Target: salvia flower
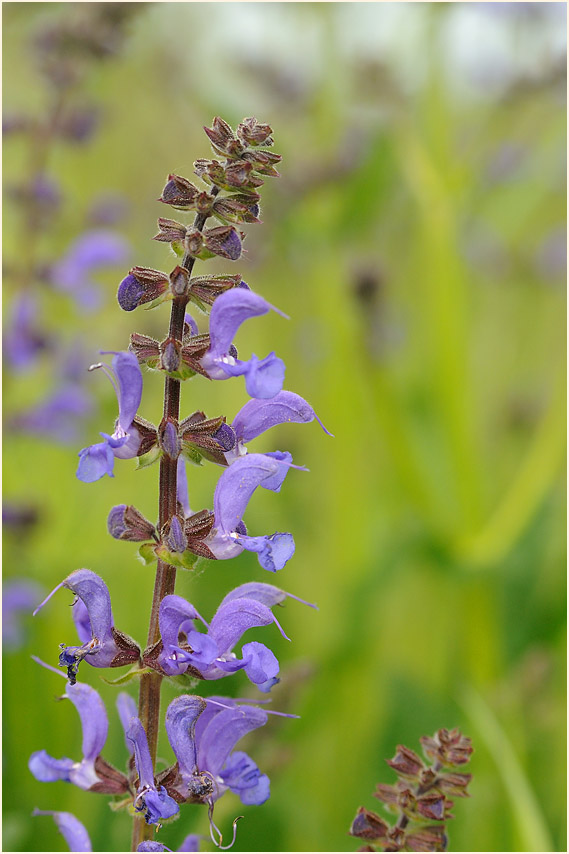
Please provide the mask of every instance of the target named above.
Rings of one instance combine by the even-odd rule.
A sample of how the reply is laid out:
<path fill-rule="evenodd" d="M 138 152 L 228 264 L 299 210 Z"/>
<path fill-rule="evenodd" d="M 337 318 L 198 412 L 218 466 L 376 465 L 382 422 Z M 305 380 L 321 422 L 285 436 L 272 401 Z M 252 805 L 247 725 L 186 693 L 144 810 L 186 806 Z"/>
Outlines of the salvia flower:
<path fill-rule="evenodd" d="M 128 791 L 128 782 L 125 776 L 115 769 L 100 756 L 106 741 L 108 730 L 108 719 L 104 705 L 98 693 L 87 684 L 67 682 L 64 697 L 70 699 L 77 710 L 81 721 L 83 735 L 82 746 L 83 757 L 79 762 L 68 758 L 55 759 L 44 750 L 33 752 L 27 765 L 35 778 L 42 782 L 53 782 L 60 780 L 71 783 L 82 789 L 109 794 L 120 794 Z"/>
<path fill-rule="evenodd" d="M 221 294 L 216 300 L 211 310 L 210 323 L 210 348 L 199 361 L 210 379 L 225 380 L 232 376 L 245 376 L 246 389 L 250 396 L 256 398 L 272 398 L 281 390 L 284 378 L 285 367 L 283 361 L 272 353 L 260 361 L 254 353 L 248 361 L 242 361 L 237 358 L 235 349 L 231 343 L 240 325 L 249 318 L 265 314 L 271 310 L 282 313 L 258 295 L 247 289 L 238 287 Z"/>
<path fill-rule="evenodd" d="M 160 651 L 155 660 L 157 666 L 167 675 L 180 675 L 189 670 L 191 674 L 207 680 L 215 680 L 242 669 L 256 686 L 266 692 L 276 683 L 279 665 L 275 656 L 265 645 L 257 642 L 248 642 L 243 647 L 241 660 L 232 651 L 246 630 L 254 627 L 275 624 L 286 639 L 284 631 L 270 609 L 271 605 L 283 600 L 289 594 L 267 585 L 245 585 L 226 597 L 214 616 L 209 627 L 193 606 L 180 596 L 168 595 L 162 600 L 159 613 L 161 640 Z M 194 619 L 198 619 L 207 627 L 207 633 L 196 631 Z M 186 642 L 180 643 L 179 637 L 181 633 L 186 635 Z M 246 594 L 249 590 L 252 595 L 248 598 Z"/>
<path fill-rule="evenodd" d="M 49 278 L 54 287 L 67 293 L 74 297 L 84 310 L 93 310 L 99 306 L 99 290 L 92 277 L 93 273 L 101 269 L 124 264 L 130 253 L 130 247 L 124 238 L 114 232 L 105 230 L 94 230 L 84 234 L 71 245 L 62 259 L 52 266 L 49 272 Z"/>
<path fill-rule="evenodd" d="M 180 847 L 176 850 L 179 852 L 198 852 L 201 839 L 199 835 L 193 834 L 189 834 L 183 841 Z M 155 841 L 146 841 L 141 843 L 137 848 L 137 852 L 156 852 L 173 851 L 163 844 Z"/>
<path fill-rule="evenodd" d="M 82 646 L 67 646 L 63 645 L 59 660 L 62 667 L 66 667 L 71 684 L 75 681 L 80 661 L 85 660 L 94 667 L 115 667 L 138 661 L 140 656 L 140 650 L 132 639 L 115 629 L 109 592 L 105 582 L 89 569 L 81 569 L 72 573 L 52 591 L 34 612 L 34 616 L 54 594 L 58 590 L 63 587 L 72 591 L 84 605 L 78 612 L 74 606 L 74 619 L 79 637 L 82 642 Z"/>
<path fill-rule="evenodd" d="M 131 719 L 126 735 L 134 747 L 135 764 L 139 779 L 139 783 L 134 803 L 137 811 L 144 811 L 145 820 L 149 824 L 156 824 L 161 820 L 170 818 L 179 812 L 179 806 L 168 794 L 163 786 L 157 787 L 154 780 L 154 772 L 146 735 L 144 728 L 139 718 L 135 717 Z"/>
<path fill-rule="evenodd" d="M 32 816 L 47 815 L 51 815 L 59 831 L 64 838 L 71 852 L 92 852 L 92 845 L 87 831 L 83 824 L 72 814 L 67 812 L 34 809 Z"/>
<path fill-rule="evenodd" d="M 213 526 L 203 540 L 212 558 L 223 560 L 235 557 L 245 550 L 255 552 L 262 567 L 272 572 L 282 569 L 295 552 L 294 537 L 289 533 L 277 533 L 254 537 L 248 535 L 242 518 L 249 501 L 258 486 L 278 492 L 292 464 L 288 452 L 276 452 L 268 454 L 249 454 L 234 461 L 222 474 L 215 488 Z M 178 464 L 177 498 L 187 517 L 191 514 L 187 493 L 187 484 L 184 461 L 180 457 Z"/>
<path fill-rule="evenodd" d="M 79 452 L 80 459 L 76 475 L 78 479 L 84 482 L 94 482 L 106 474 L 113 476 L 114 458 L 127 459 L 137 456 L 141 443 L 141 436 L 133 422 L 142 397 L 142 375 L 136 356 L 132 353 L 123 351 L 114 354 L 112 361 L 112 372 L 106 365 L 100 364 L 96 366 L 102 368 L 110 380 L 116 392 L 119 406 L 119 413 L 113 434 L 101 433 L 105 441 L 85 448 Z"/>
<path fill-rule="evenodd" d="M 264 710 L 246 705 L 239 705 L 225 698 L 209 698 L 207 702 L 196 696 L 182 695 L 174 700 L 167 709 L 165 723 L 169 741 L 177 760 L 176 775 L 170 785 L 184 801 L 213 803 L 229 789 L 239 796 L 243 804 L 260 805 L 270 797 L 270 788 L 268 776 L 261 773 L 254 761 L 243 752 L 232 752 L 235 745 L 246 734 L 262 726 L 267 722 L 268 716 Z"/>
<path fill-rule="evenodd" d="M 246 443 L 274 426 L 285 423 L 308 423 L 316 419 L 324 431 L 330 435 L 310 405 L 301 396 L 289 391 L 281 390 L 273 397 L 267 400 L 252 399 L 245 404 L 235 417 L 231 426 L 235 436 L 235 445 L 225 453 L 226 462 L 230 463 L 247 452 Z"/>

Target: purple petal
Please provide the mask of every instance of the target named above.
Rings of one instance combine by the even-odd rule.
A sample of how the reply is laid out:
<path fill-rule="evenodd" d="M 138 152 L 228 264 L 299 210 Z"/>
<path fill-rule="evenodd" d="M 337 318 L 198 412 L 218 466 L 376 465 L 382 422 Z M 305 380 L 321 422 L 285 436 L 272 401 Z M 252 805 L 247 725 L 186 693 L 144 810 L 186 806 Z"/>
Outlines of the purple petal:
<path fill-rule="evenodd" d="M 255 599 L 270 608 L 283 602 L 287 597 L 292 598 L 315 609 L 316 605 L 310 603 L 280 589 L 273 585 L 256 582 L 250 582 L 241 585 L 228 593 L 221 602 L 220 607 L 231 601 L 241 598 Z"/>
<path fill-rule="evenodd" d="M 137 772 L 139 776 L 139 791 L 146 787 L 150 788 L 154 788 L 154 772 L 145 730 L 139 718 L 136 717 L 131 719 L 126 733 L 126 737 L 132 744 L 134 748 L 135 763 Z"/>
<path fill-rule="evenodd" d="M 249 400 L 237 414 L 232 425 L 237 437 L 238 441 L 247 442 L 274 426 L 285 423 L 308 423 L 316 418 L 315 412 L 305 399 L 294 393 L 282 389 L 272 399 L 264 400 Z"/>
<path fill-rule="evenodd" d="M 274 476 L 279 470 L 279 464 L 266 455 L 258 454 L 250 454 L 237 460 L 222 473 L 215 490 L 214 499 L 215 524 L 220 528 L 223 533 L 231 533 L 240 522 L 247 505 L 254 491 L 266 478 Z"/>
<path fill-rule="evenodd" d="M 120 692 L 117 697 L 116 704 L 119 716 L 124 732 L 127 751 L 132 752 L 132 745 L 127 736 L 127 732 L 130 726 L 131 720 L 138 717 L 138 712 L 137 705 L 131 696 L 125 692 Z"/>
<path fill-rule="evenodd" d="M 32 814 L 33 816 L 44 815 L 51 815 L 64 838 L 71 852 L 92 852 L 91 842 L 87 831 L 81 822 L 72 814 L 68 812 L 46 811 L 35 809 Z"/>
<path fill-rule="evenodd" d="M 92 637 L 97 639 L 103 648 L 98 653 L 88 657 L 89 662 L 95 666 L 100 667 L 108 666 L 118 651 L 112 634 L 113 620 L 109 591 L 103 579 L 90 570 L 82 569 L 70 574 L 65 580 L 63 584 L 80 598 L 85 605 L 88 613 L 92 631 Z"/>
<path fill-rule="evenodd" d="M 198 834 L 188 834 L 185 838 L 180 846 L 177 850 L 179 852 L 198 852 L 201 838 Z"/>
<path fill-rule="evenodd" d="M 211 309 L 210 322 L 210 351 L 214 357 L 222 357 L 226 355 L 240 325 L 247 319 L 265 314 L 272 309 L 281 315 L 281 312 L 254 292 L 240 288 L 235 288 L 221 294 L 215 301 Z"/>
<path fill-rule="evenodd" d="M 266 723 L 268 718 L 266 713 L 262 710 L 257 708 L 244 706 L 236 706 L 235 708 L 225 709 L 213 717 L 205 729 L 198 747 L 198 766 L 201 772 L 208 771 L 215 776 L 219 773 L 236 743 L 246 734 Z"/>
<path fill-rule="evenodd" d="M 171 817 L 179 812 L 179 807 L 175 800 L 169 796 L 166 789 L 162 785 L 159 789 L 151 788 L 143 793 L 143 798 L 145 809 L 145 819 L 148 824 L 158 824 L 161 819 L 166 819 Z"/>
<path fill-rule="evenodd" d="M 199 334 L 199 329 L 197 324 L 193 317 L 187 313 L 185 315 L 185 322 L 188 326 L 191 335 L 194 336 Z"/>
<path fill-rule="evenodd" d="M 139 305 L 140 299 L 144 293 L 144 288 L 140 282 L 133 274 L 128 274 L 121 282 L 118 289 L 117 298 L 120 307 L 125 311 L 133 311 Z"/>
<path fill-rule="evenodd" d="M 269 536 L 250 537 L 248 536 L 237 535 L 237 541 L 245 549 L 257 553 L 258 561 L 263 568 L 269 571 L 274 572 L 282 569 L 293 555 L 295 550 L 294 540 L 292 534 L 288 533 L 276 533 Z"/>
<path fill-rule="evenodd" d="M 95 482 L 106 474 L 113 477 L 114 459 L 114 455 L 112 450 L 107 442 L 103 442 L 83 449 L 79 452 L 80 461 L 76 473 L 76 477 L 83 482 L 88 483 Z"/>
<path fill-rule="evenodd" d="M 254 353 L 248 361 L 225 361 L 219 365 L 225 373 L 231 376 L 245 376 L 246 389 L 251 398 L 272 399 L 282 388 L 285 372 L 285 363 L 272 352 L 261 361 Z"/>
<path fill-rule="evenodd" d="M 181 456 L 178 458 L 177 469 L 177 500 L 182 506 L 186 518 L 192 515 L 189 502 L 188 493 L 188 488 L 185 459 Z"/>
<path fill-rule="evenodd" d="M 165 718 L 165 725 L 170 744 L 178 762 L 182 777 L 191 776 L 196 771 L 197 757 L 197 750 L 195 736 L 195 729 L 196 721 L 206 708 L 206 702 L 198 696 L 182 695 L 173 700 L 168 707 Z"/>
<path fill-rule="evenodd" d="M 86 644 L 92 639 L 93 635 L 89 614 L 86 606 L 80 598 L 78 598 L 72 607 L 72 616 L 80 640 L 82 644 Z"/>
<path fill-rule="evenodd" d="M 50 756 L 44 749 L 33 753 L 28 762 L 28 768 L 36 779 L 42 782 L 52 782 L 60 780 L 70 782 L 70 773 L 75 763 L 72 759 L 65 758 L 61 759 L 56 759 Z"/>
<path fill-rule="evenodd" d="M 168 848 L 163 844 L 158 842 L 152 841 L 146 841 L 141 843 L 140 843 L 136 850 L 138 852 L 158 852 L 171 851 L 173 850 Z"/>
<path fill-rule="evenodd" d="M 257 601 L 250 599 L 239 598 L 220 607 L 212 619 L 209 630 L 209 635 L 216 641 L 220 655 L 229 653 L 247 630 L 253 627 L 269 625 L 276 620 L 269 608 Z"/>
<path fill-rule="evenodd" d="M 267 478 L 261 484 L 264 488 L 278 493 L 292 465 L 292 455 L 288 452 L 275 451 L 264 454 L 279 463 L 279 469 L 275 475 Z M 295 465 L 294 468 L 302 468 Z"/>
<path fill-rule="evenodd" d="M 93 763 L 104 747 L 108 731 L 108 721 L 105 707 L 101 698 L 95 689 L 84 683 L 77 682 L 75 685 L 67 684 L 66 693 L 78 712 L 81 720 L 83 736 L 82 742 L 83 762 Z"/>
<path fill-rule="evenodd" d="M 119 393 L 118 397 L 119 409 L 119 415 L 118 422 L 123 431 L 128 432 L 140 404 L 142 393 L 143 382 L 142 375 L 137 358 L 134 354 L 127 351 L 117 353 L 113 358 L 112 366 L 118 381 Z"/>
<path fill-rule="evenodd" d="M 250 680 L 256 684 L 261 684 L 273 680 L 279 672 L 279 663 L 275 655 L 264 644 L 253 641 L 244 645 L 242 650 L 243 658 L 246 662 L 244 669 Z"/>
<path fill-rule="evenodd" d="M 233 792 L 239 796 L 242 802 L 247 805 L 259 805 L 265 802 L 270 796 L 270 785 L 268 776 L 261 773 L 252 759 L 245 753 L 241 751 L 235 751 L 229 758 L 220 775 L 225 783 Z"/>

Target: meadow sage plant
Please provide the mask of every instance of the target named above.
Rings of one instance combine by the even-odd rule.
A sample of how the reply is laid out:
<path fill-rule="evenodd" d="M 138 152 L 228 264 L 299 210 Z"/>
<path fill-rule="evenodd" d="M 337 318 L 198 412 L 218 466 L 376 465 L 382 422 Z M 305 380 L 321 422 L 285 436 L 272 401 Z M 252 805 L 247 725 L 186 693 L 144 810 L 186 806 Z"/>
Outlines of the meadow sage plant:
<path fill-rule="evenodd" d="M 169 273 L 135 265 L 118 286 L 118 303 L 125 311 L 171 303 L 170 325 L 162 342 L 133 332 L 128 352 L 102 352 L 103 360 L 90 367 L 104 372 L 116 391 L 118 414 L 114 427 L 79 453 L 78 479 L 89 484 L 115 474 L 115 462 L 137 458 L 142 468 L 159 459 L 158 522 L 149 521 L 132 505 L 118 504 L 109 511 L 106 527 L 113 538 L 137 543 L 140 558 L 157 573 L 145 648 L 115 627 L 108 584 L 91 570 L 79 569 L 67 576 L 46 599 L 62 588 L 74 594 L 73 615 L 80 643 L 62 644 L 58 663 L 67 673 L 65 695 L 77 709 L 83 733 L 82 758 L 54 758 L 42 748 L 31 756 L 29 766 L 36 779 L 47 782 L 63 780 L 85 790 L 111 795 L 114 809 L 126 808 L 134 818 L 132 851 L 167 850 L 155 837 L 156 830 L 191 804 L 207 805 L 212 840 L 222 848 L 222 837 L 213 820 L 214 803 L 230 789 L 246 805 L 260 805 L 270 797 L 270 780 L 247 754 L 235 747 L 243 736 L 265 725 L 270 713 L 253 701 L 182 693 L 167 706 L 164 725 L 173 754 L 172 765 L 158 774 L 155 769 L 161 687 L 165 677 L 187 693 L 195 684 L 222 680 L 243 669 L 251 684 L 266 694 L 278 680 L 279 662 L 266 642 L 241 640 L 248 628 L 274 625 L 287 637 L 274 611 L 286 598 L 299 599 L 272 584 L 255 581 L 241 585 L 224 596 L 209 624 L 194 605 L 175 593 L 176 573 L 238 556 L 244 550 L 254 552 L 262 568 L 273 573 L 284 568 L 296 550 L 292 533 L 249 533 L 244 520 L 249 500 L 258 488 L 279 492 L 287 475 L 299 469 L 288 452 L 255 453 L 246 446 L 263 432 L 283 422 L 309 423 L 317 417 L 309 404 L 297 394 L 283 389 L 285 365 L 276 354 L 239 356 L 232 340 L 241 324 L 272 311 L 282 314 L 235 274 L 192 276 L 195 261 L 218 257 L 233 261 L 240 258 L 244 236 L 240 225 L 258 222 L 260 191 L 264 177 L 278 176 L 270 126 L 246 118 L 234 132 L 220 117 L 206 131 L 217 159 L 196 161 L 195 171 L 208 187 L 201 190 L 183 176 L 169 174 L 160 202 L 195 217 L 191 225 L 161 217 L 156 240 L 170 243 L 180 262 Z M 99 668 L 131 666 L 127 678 L 140 680 L 138 704 L 124 691 L 117 696 L 117 712 L 125 735 L 125 773 L 113 767 L 102 756 L 108 732 L 108 716 L 98 692 L 77 678 L 87 665 Z M 232 419 L 220 414 L 209 418 L 201 409 L 186 416 L 180 413 L 180 383 L 195 377 L 216 381 L 242 377 L 250 400 Z M 191 510 L 185 464 L 204 460 L 221 467 L 211 509 Z M 155 426 L 139 414 L 143 384 L 142 366 L 165 374 L 163 419 Z M 72 815 L 51 813 L 73 850 L 90 850 L 85 829 Z M 201 334 L 189 309 L 210 313 L 209 332 Z M 196 839 L 187 836 L 179 850 L 196 850 Z M 205 228 L 210 217 L 221 224 Z"/>

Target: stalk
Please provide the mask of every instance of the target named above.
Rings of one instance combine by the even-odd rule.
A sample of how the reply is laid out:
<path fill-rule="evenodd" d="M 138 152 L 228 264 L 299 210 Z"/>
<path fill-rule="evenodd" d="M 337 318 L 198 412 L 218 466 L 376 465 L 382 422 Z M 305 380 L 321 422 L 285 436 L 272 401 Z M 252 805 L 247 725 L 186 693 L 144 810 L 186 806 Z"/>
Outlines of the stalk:
<path fill-rule="evenodd" d="M 142 675 L 140 682 L 138 711 L 140 719 L 146 732 L 153 765 L 155 765 L 158 739 L 162 676 L 156 672 Z M 150 617 L 147 646 L 153 646 L 160 638 L 159 623 L 159 607 L 164 597 L 175 592 L 176 568 L 158 559 Z M 159 528 L 166 524 L 177 511 L 177 461 L 164 454 L 160 461 L 159 490 Z M 180 411 L 180 380 L 167 376 L 165 380 L 164 392 L 163 425 L 168 419 L 178 424 Z M 188 300 L 186 296 L 175 297 L 172 303 L 168 337 L 182 341 L 185 311 Z M 135 851 L 142 841 L 151 840 L 154 834 L 154 826 L 146 824 L 142 815 L 138 815 L 134 817 L 131 851 Z M 190 276 L 196 259 L 186 254 L 181 265 L 187 269 Z M 194 227 L 201 231 L 208 217 L 204 214 L 198 214 L 195 218 Z M 210 194 L 215 195 L 220 191 L 215 186 Z"/>

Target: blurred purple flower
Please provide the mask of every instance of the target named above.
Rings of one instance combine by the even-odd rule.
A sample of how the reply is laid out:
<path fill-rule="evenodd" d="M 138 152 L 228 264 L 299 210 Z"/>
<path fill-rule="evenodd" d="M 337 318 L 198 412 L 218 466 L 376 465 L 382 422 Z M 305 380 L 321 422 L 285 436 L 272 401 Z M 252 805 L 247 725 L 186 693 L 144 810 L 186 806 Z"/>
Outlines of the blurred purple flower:
<path fill-rule="evenodd" d="M 78 436 L 80 422 L 88 416 L 92 409 L 92 402 L 89 396 L 79 385 L 72 383 L 67 383 L 41 402 L 28 410 L 17 414 L 7 423 L 14 429 L 63 443 L 74 442 Z"/>
<path fill-rule="evenodd" d="M 27 291 L 16 298 L 12 310 L 11 318 L 3 338 L 3 355 L 10 366 L 18 371 L 28 370 L 40 353 L 48 348 L 48 339 L 40 330 L 38 321 L 39 311 L 35 298 Z"/>
<path fill-rule="evenodd" d="M 81 309 L 89 311 L 98 308 L 100 301 L 99 288 L 92 278 L 92 274 L 102 269 L 125 264 L 130 254 L 130 248 L 126 239 L 113 231 L 103 230 L 87 231 L 73 243 L 63 257 L 50 268 L 49 279 L 54 287 L 74 297 Z"/>
<path fill-rule="evenodd" d="M 30 579 L 9 579 L 3 584 L 2 595 L 2 641 L 6 651 L 15 650 L 21 647 L 25 641 L 25 633 L 22 623 L 22 617 L 31 615 L 34 605 L 44 593 L 42 585 Z"/>
<path fill-rule="evenodd" d="M 108 192 L 101 194 L 95 198 L 88 213 L 88 218 L 91 223 L 96 226 L 113 226 L 122 223 L 127 215 L 128 211 L 128 202 L 125 196 L 118 193 Z"/>

